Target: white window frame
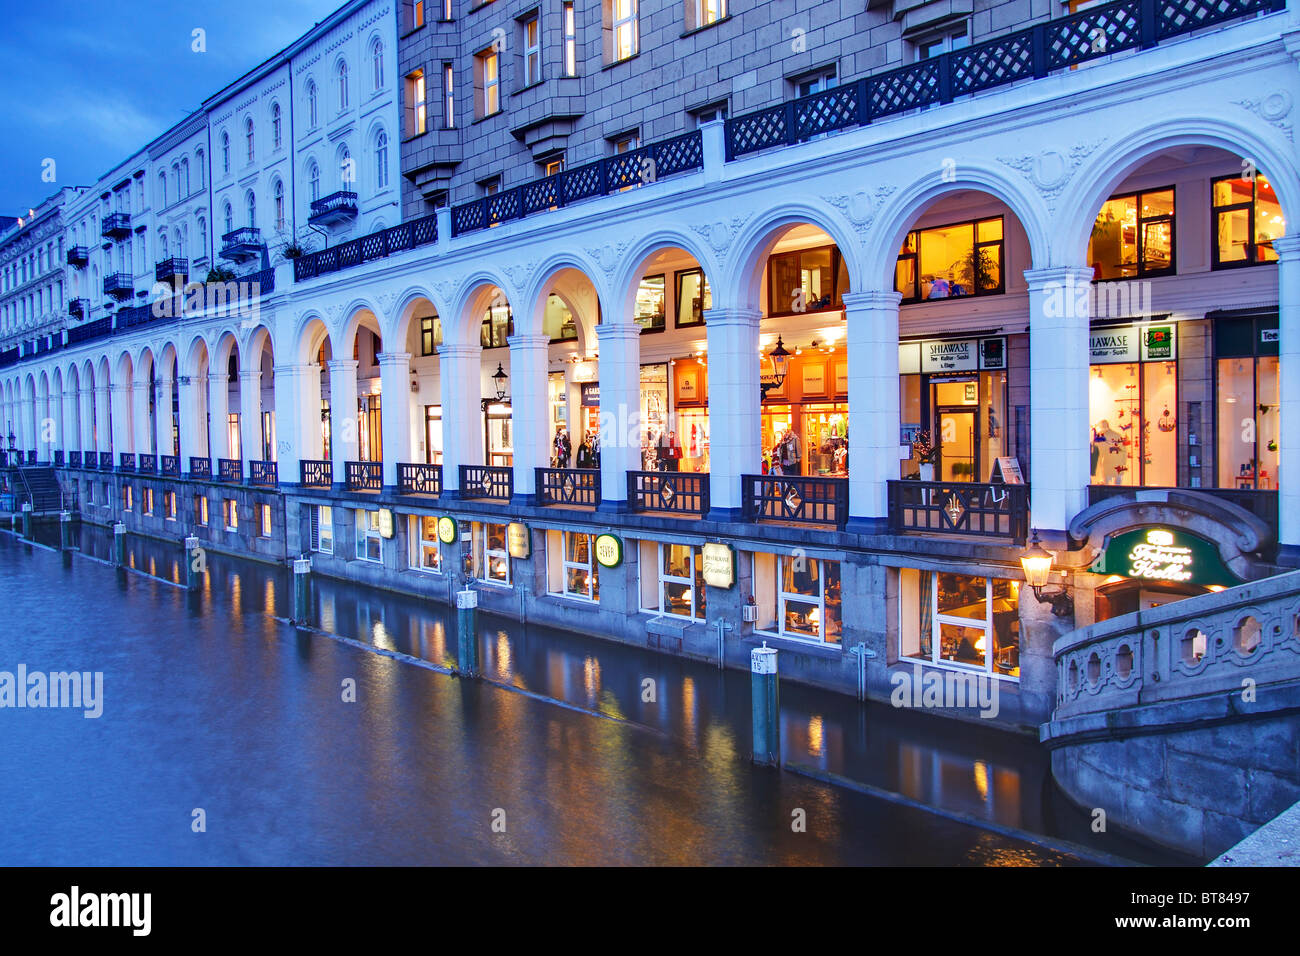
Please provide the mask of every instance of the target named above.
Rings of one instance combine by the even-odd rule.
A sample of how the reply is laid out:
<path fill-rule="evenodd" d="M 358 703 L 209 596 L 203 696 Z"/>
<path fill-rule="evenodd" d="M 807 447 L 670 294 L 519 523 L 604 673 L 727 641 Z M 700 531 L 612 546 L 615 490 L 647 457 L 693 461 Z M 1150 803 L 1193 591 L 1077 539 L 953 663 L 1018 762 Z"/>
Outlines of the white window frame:
<path fill-rule="evenodd" d="M 379 528 L 379 509 L 355 509 L 355 556 L 357 560 L 382 564 L 382 539 Z M 371 556 L 371 541 L 375 542 L 374 549 L 376 556 Z"/>
<path fill-rule="evenodd" d="M 332 505 L 311 505 L 309 512 L 309 543 L 311 551 L 330 555 L 334 553 L 333 540 Z"/>
<path fill-rule="evenodd" d="M 374 149 L 375 153 L 376 189 L 381 190 L 388 188 L 388 138 L 385 130 L 380 129 L 376 132 Z"/>
<path fill-rule="evenodd" d="M 564 77 L 577 77 L 576 34 L 576 17 L 574 0 L 563 0 L 562 7 L 562 52 Z"/>
<path fill-rule="evenodd" d="M 427 85 L 424 70 L 416 70 L 407 76 L 408 88 L 408 99 L 411 105 L 408 135 L 420 135 L 427 132 Z"/>
<path fill-rule="evenodd" d="M 688 544 L 681 542 L 663 542 L 643 541 L 642 545 L 640 574 L 645 575 L 648 553 L 653 548 L 654 560 L 653 571 L 657 603 L 653 606 L 641 606 L 642 612 L 684 621 L 702 621 L 706 620 L 707 601 L 701 602 L 697 579 L 698 562 L 702 562 L 702 547 L 698 544 Z M 690 557 L 689 578 L 667 574 L 664 569 L 666 549 L 675 546 L 688 548 Z M 691 607 L 688 615 L 677 614 L 667 609 L 666 588 L 670 585 L 684 585 L 691 595 Z M 644 589 L 639 591 L 644 597 Z"/>
<path fill-rule="evenodd" d="M 592 604 L 599 604 L 599 565 L 595 558 L 595 534 L 565 530 L 549 529 L 547 533 L 548 560 L 547 565 L 547 588 L 550 595 Z M 577 536 L 587 537 L 587 562 L 569 560 L 569 539 Z M 586 576 L 587 587 L 585 592 L 569 591 L 570 571 L 584 572 Z"/>
<path fill-rule="evenodd" d="M 424 573 L 443 575 L 443 558 L 437 532 L 437 519 L 431 516 L 411 515 L 409 519 L 409 537 L 411 545 L 410 569 Z M 426 518 L 432 522 L 431 528 L 432 538 L 424 538 L 424 523 Z M 435 560 L 432 565 L 426 564 L 425 558 L 431 554 Z"/>
<path fill-rule="evenodd" d="M 449 129 L 455 128 L 456 122 L 455 108 L 454 65 L 450 63 L 443 63 L 444 107 L 444 128 Z"/>
<path fill-rule="evenodd" d="M 223 523 L 226 531 L 234 532 L 238 530 L 239 520 L 237 499 L 227 498 L 223 500 Z"/>
<path fill-rule="evenodd" d="M 500 111 L 500 64 L 499 55 L 495 47 L 489 46 L 476 55 L 476 70 L 478 77 L 479 119 L 490 117 Z"/>
<path fill-rule="evenodd" d="M 534 12 L 522 21 L 524 70 L 523 71 L 523 85 L 527 87 L 542 81 L 540 13 Z"/>
<path fill-rule="evenodd" d="M 257 517 L 258 533 L 258 537 L 265 538 L 270 538 L 272 534 L 272 518 L 270 505 L 266 503 L 261 503 L 257 506 L 258 512 Z"/>
<path fill-rule="evenodd" d="M 508 525 L 504 523 L 474 521 L 472 527 L 474 554 L 475 579 L 484 584 L 507 588 L 512 587 L 512 561 L 508 549 Z M 503 541 L 506 545 L 504 549 L 488 549 L 488 529 L 493 526 L 501 528 Z M 494 560 L 503 563 L 505 571 L 504 579 L 488 576 Z"/>
<path fill-rule="evenodd" d="M 638 0 L 609 0 L 612 29 L 612 45 L 611 52 L 612 62 L 620 62 L 636 56 L 639 50 Z M 620 7 L 625 7 L 626 13 L 620 17 Z M 627 48 L 626 52 L 622 52 L 625 44 Z"/>
<path fill-rule="evenodd" d="M 842 575 L 842 562 L 832 559 L 754 552 L 753 557 L 755 564 L 761 559 L 771 558 L 773 562 L 773 593 L 755 594 L 760 610 L 760 621 L 764 618 L 764 610 L 774 610 L 773 628 L 763 628 L 756 624 L 755 633 L 808 644 L 821 647 L 840 648 L 843 642 L 843 602 L 841 596 L 839 641 L 826 640 L 827 626 L 826 603 L 827 576 L 825 565 L 830 564 L 840 565 L 839 571 Z M 816 596 L 784 591 L 783 587 L 785 562 L 793 560 L 818 561 L 818 592 Z M 797 603 L 803 605 L 815 604 L 819 623 L 819 636 L 815 637 L 795 631 L 786 629 L 787 603 Z M 754 588 L 757 593 L 759 573 L 756 565 L 754 570 Z"/>
<path fill-rule="evenodd" d="M 983 577 L 985 581 L 985 616 L 983 620 L 949 614 L 941 614 L 938 609 L 938 575 L 944 572 L 906 568 L 899 571 L 898 623 L 896 646 L 899 663 L 913 662 L 928 666 L 967 673 L 983 674 L 988 677 L 1019 683 L 1021 676 L 1001 673 L 994 670 L 995 648 L 995 631 L 993 617 L 993 589 L 995 580 L 1007 580 L 1019 599 L 1020 583 L 1012 579 L 1000 579 L 990 575 L 963 575 L 967 577 Z M 916 604 L 902 599 L 902 574 L 909 571 L 919 575 L 930 575 L 931 648 L 929 658 L 907 655 L 903 650 L 904 618 Z M 942 658 L 941 626 L 944 624 L 982 631 L 985 645 L 983 666 Z"/>

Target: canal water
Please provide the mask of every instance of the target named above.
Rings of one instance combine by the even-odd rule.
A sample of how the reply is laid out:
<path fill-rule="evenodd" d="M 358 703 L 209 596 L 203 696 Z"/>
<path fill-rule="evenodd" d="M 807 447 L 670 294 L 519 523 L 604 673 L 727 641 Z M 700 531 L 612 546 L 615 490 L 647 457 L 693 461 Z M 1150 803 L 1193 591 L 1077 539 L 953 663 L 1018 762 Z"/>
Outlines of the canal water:
<path fill-rule="evenodd" d="M 83 554 L 65 556 L 0 532 L 0 670 L 103 672 L 103 716 L 86 720 L 80 710 L 0 709 L 0 864 L 61 865 L 516 864 L 771 864 L 1064 865 L 1115 861 L 1182 862 L 1090 828 L 1090 819 L 1054 790 L 1043 750 L 1019 736 L 783 683 L 780 701 L 784 772 L 751 765 L 749 675 L 551 629 L 479 615 L 484 682 L 454 677 L 455 617 L 444 606 L 315 577 L 316 632 L 288 625 L 290 598 L 288 569 L 210 554 L 202 592 L 180 589 L 181 548 L 152 539 L 130 538 L 127 573 L 107 566 L 112 536 L 90 526 L 78 533 Z M 829 773 L 856 783 L 846 786 L 818 778 Z"/>

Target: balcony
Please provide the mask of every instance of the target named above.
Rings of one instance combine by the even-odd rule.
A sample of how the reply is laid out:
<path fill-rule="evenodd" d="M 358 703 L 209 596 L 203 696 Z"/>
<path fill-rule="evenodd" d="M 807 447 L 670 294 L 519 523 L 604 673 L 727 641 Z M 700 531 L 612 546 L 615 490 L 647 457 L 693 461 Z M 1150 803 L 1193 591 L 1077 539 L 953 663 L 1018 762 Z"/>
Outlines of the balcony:
<path fill-rule="evenodd" d="M 848 515 L 848 478 L 802 476 L 742 475 L 742 515 L 747 520 L 828 526 L 840 529 L 844 528 Z"/>
<path fill-rule="evenodd" d="M 537 500 L 540 505 L 591 508 L 599 507 L 601 498 L 600 471 L 593 469 L 561 469 L 535 468 Z"/>
<path fill-rule="evenodd" d="M 242 460 L 234 459 L 218 458 L 218 480 L 228 483 L 237 484 L 241 483 L 243 479 L 243 471 Z"/>
<path fill-rule="evenodd" d="M 896 534 L 924 533 L 1004 539 L 1015 544 L 1024 544 L 1029 522 L 1029 493 L 1027 485 L 994 484 L 970 482 L 931 482 L 915 480 L 899 480 L 887 482 L 887 506 L 890 532 Z"/>
<path fill-rule="evenodd" d="M 127 299 L 134 295 L 134 290 L 132 277 L 124 273 L 117 273 L 105 277 L 103 281 L 103 290 L 105 294 L 120 300 Z"/>
<path fill-rule="evenodd" d="M 136 456 L 132 453 L 119 453 L 119 465 L 118 470 L 122 472 L 128 472 L 133 473 L 136 469 Z"/>
<path fill-rule="evenodd" d="M 351 492 L 381 492 L 383 487 L 383 468 L 381 462 L 361 461 L 347 461 L 345 465 L 346 489 Z"/>
<path fill-rule="evenodd" d="M 308 221 L 312 225 L 327 225 L 354 220 L 358 212 L 357 193 L 349 191 L 339 191 L 312 202 Z"/>
<path fill-rule="evenodd" d="M 461 465 L 459 470 L 460 484 L 460 498 L 465 499 L 478 499 L 502 502 L 508 502 L 513 494 L 513 469 L 509 467 L 495 466 Z"/>
<path fill-rule="evenodd" d="M 139 473 L 146 474 L 156 474 L 158 469 L 157 456 L 153 454 L 142 453 L 138 455 L 138 464 L 137 469 Z"/>
<path fill-rule="evenodd" d="M 109 472 L 113 471 L 113 456 L 112 452 L 99 452 L 99 470 Z"/>
<path fill-rule="evenodd" d="M 300 464 L 300 485 L 304 488 L 308 488 L 329 490 L 333 485 L 332 464 L 329 460 L 319 460 L 301 459 Z"/>
<path fill-rule="evenodd" d="M 156 282 L 163 283 L 171 280 L 178 279 L 183 283 L 188 279 L 189 271 L 188 259 L 172 257 L 156 264 L 155 273 Z"/>
<path fill-rule="evenodd" d="M 709 499 L 710 477 L 708 473 L 628 471 L 627 476 L 628 485 L 627 492 L 628 509 L 633 512 L 644 512 L 678 516 L 704 517 L 709 511 Z"/>
<path fill-rule="evenodd" d="M 249 485 L 264 487 L 278 487 L 278 465 L 275 461 L 252 460 L 249 463 Z"/>
<path fill-rule="evenodd" d="M 252 227 L 243 227 L 222 235 L 221 258 L 241 263 L 259 257 L 264 252 L 265 248 L 260 229 Z"/>
<path fill-rule="evenodd" d="M 443 484 L 443 474 L 441 464 L 398 463 L 398 494 L 403 495 L 419 495 L 435 497 L 441 495 Z"/>
<path fill-rule="evenodd" d="M 106 216 L 102 222 L 101 235 L 106 238 L 120 239 L 130 235 L 131 229 L 130 225 L 131 219 L 130 214 L 118 212 Z"/>
<path fill-rule="evenodd" d="M 68 309 L 70 316 L 84 320 L 89 313 L 90 307 L 89 300 L 82 298 L 76 298 L 69 300 Z"/>
<path fill-rule="evenodd" d="M 189 462 L 189 478 L 194 479 L 207 480 L 211 478 L 211 459 L 204 457 L 190 457 Z"/>
<path fill-rule="evenodd" d="M 88 263 L 88 248 L 85 246 L 72 246 L 67 250 L 66 257 L 66 261 L 67 265 L 77 268 L 84 268 Z"/>
<path fill-rule="evenodd" d="M 408 222 L 294 259 L 294 278 L 296 282 L 316 277 L 437 241 L 437 229 L 436 216 L 430 216 Z"/>
<path fill-rule="evenodd" d="M 160 473 L 165 477 L 180 478 L 180 460 L 178 456 L 162 455 L 160 458 Z"/>

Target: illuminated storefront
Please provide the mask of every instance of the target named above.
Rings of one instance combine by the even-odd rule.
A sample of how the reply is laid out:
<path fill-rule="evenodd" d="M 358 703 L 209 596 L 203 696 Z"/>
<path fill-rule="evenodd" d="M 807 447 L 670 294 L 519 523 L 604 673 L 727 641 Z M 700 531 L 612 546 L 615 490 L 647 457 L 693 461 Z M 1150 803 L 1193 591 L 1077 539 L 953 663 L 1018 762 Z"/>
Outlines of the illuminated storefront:
<path fill-rule="evenodd" d="M 784 382 L 769 390 L 764 399 L 761 419 L 763 464 L 764 472 L 818 476 L 845 477 L 848 471 L 849 411 L 847 402 L 848 366 L 844 349 L 814 341 L 811 346 L 793 348 Z"/>
<path fill-rule="evenodd" d="M 899 577 L 899 656 L 932 664 L 975 669 L 993 675 L 1018 678 L 1020 673 L 1019 582 L 964 574 L 901 569 Z"/>
<path fill-rule="evenodd" d="M 1214 322 L 1217 441 L 1217 486 L 1224 488 L 1276 490 L 1278 486 L 1280 419 L 1278 337 L 1278 313 L 1273 311 L 1252 315 L 1217 315 Z"/>
<path fill-rule="evenodd" d="M 1089 382 L 1090 436 L 1090 471 L 1092 484 L 1151 486 L 1177 485 L 1178 407 L 1177 326 L 1167 323 L 1142 326 L 1127 324 L 1093 328 L 1090 335 L 1091 363 Z"/>

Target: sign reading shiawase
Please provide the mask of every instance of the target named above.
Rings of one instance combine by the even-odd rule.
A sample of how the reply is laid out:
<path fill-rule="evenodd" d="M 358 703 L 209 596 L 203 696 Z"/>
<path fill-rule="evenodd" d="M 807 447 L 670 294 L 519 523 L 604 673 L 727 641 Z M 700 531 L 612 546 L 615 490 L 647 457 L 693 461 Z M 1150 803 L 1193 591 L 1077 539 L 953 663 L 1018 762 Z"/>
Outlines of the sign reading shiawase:
<path fill-rule="evenodd" d="M 614 535 L 608 533 L 597 536 L 594 544 L 596 561 L 602 566 L 608 568 L 617 568 L 623 561 L 623 545 L 621 539 Z"/>
<path fill-rule="evenodd" d="M 1190 532 L 1162 527 L 1145 527 L 1114 535 L 1091 568 L 1094 573 L 1118 575 L 1138 579 L 1205 586 L 1231 587 L 1243 582 L 1225 566 L 1217 548 L 1213 543 Z"/>
<path fill-rule="evenodd" d="M 456 519 L 450 516 L 440 516 L 437 522 L 437 532 L 439 540 L 445 544 L 452 544 L 457 540 L 458 530 Z"/>
<path fill-rule="evenodd" d="M 511 557 L 517 559 L 527 559 L 530 555 L 530 533 L 527 525 L 519 522 L 512 522 L 507 527 L 507 533 L 508 551 Z"/>
<path fill-rule="evenodd" d="M 728 589 L 734 585 L 736 574 L 736 561 L 734 549 L 728 544 L 717 542 L 707 542 L 702 547 L 702 575 L 706 584 L 713 587 Z"/>

